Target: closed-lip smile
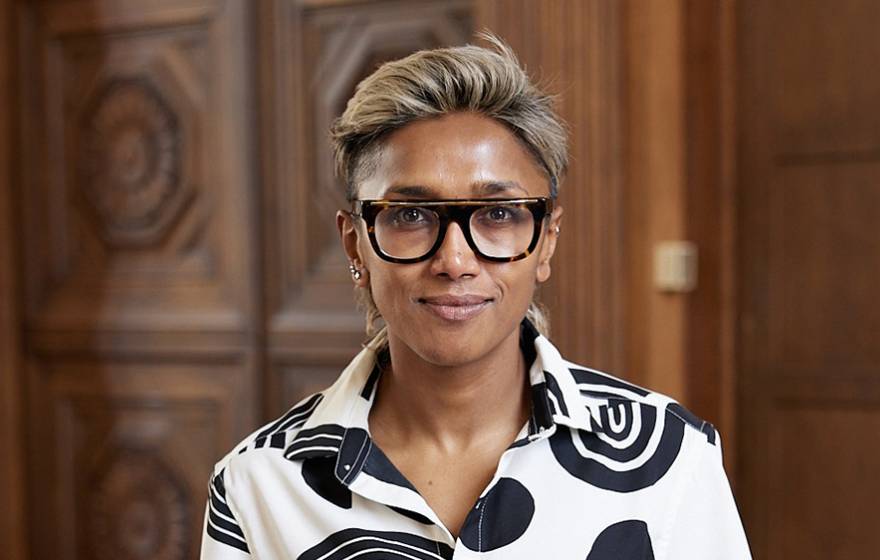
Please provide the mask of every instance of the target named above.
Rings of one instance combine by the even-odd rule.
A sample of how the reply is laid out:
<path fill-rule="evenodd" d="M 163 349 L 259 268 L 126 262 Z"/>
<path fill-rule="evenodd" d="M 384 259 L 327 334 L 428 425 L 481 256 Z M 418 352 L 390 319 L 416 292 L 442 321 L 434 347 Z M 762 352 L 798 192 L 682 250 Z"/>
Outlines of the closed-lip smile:
<path fill-rule="evenodd" d="M 453 295 L 445 294 L 447 295 L 430 296 L 419 298 L 418 302 L 423 305 L 434 314 L 445 320 L 456 322 L 464 321 L 472 318 L 480 313 L 494 301 L 494 298 L 475 294 Z"/>

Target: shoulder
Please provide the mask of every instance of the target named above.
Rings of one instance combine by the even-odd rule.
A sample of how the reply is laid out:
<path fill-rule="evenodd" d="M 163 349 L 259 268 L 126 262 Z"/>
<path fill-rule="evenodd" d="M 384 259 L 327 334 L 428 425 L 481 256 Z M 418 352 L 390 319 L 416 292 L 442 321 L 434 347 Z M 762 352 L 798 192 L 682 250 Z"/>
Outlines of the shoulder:
<path fill-rule="evenodd" d="M 714 426 L 689 411 L 674 399 L 601 371 L 565 361 L 558 361 L 553 371 L 545 371 L 548 396 L 554 422 L 568 429 L 558 430 L 550 439 L 550 447 L 557 462 L 570 474 L 596 487 L 617 492 L 635 492 L 665 481 L 663 486 L 679 488 L 683 481 L 694 473 L 706 455 L 718 455 L 718 436 Z"/>
<path fill-rule="evenodd" d="M 714 425 L 696 415 L 672 397 L 646 388 L 606 372 L 566 361 L 565 366 L 578 388 L 579 402 L 591 410 L 592 415 L 608 430 L 612 427 L 608 425 L 615 419 L 610 417 L 608 413 L 619 412 L 637 405 L 639 411 L 650 410 L 655 417 L 661 415 L 664 421 L 673 423 L 682 430 L 701 437 L 708 445 L 715 446 L 718 442 L 718 433 Z"/>
<path fill-rule="evenodd" d="M 674 399 L 600 370 L 572 362 L 563 357 L 555 346 L 544 336 L 538 333 L 529 322 L 525 322 L 521 342 L 525 351 L 530 351 L 533 341 L 535 350 L 531 376 L 533 385 L 546 383 L 548 404 L 553 420 L 575 429 L 596 433 L 600 439 L 612 439 L 630 441 L 627 435 L 637 429 L 641 435 L 654 428 L 672 437 L 685 432 L 714 446 L 719 439 L 714 426 L 691 412 Z M 622 443 L 615 441 L 612 447 L 620 447 Z"/>

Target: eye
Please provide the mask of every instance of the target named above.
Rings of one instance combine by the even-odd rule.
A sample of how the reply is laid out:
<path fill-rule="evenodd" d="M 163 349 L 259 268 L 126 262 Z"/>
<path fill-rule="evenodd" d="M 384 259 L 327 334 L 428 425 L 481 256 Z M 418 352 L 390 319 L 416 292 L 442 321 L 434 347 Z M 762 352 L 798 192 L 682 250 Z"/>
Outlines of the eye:
<path fill-rule="evenodd" d="M 489 208 L 487 212 L 487 216 L 491 221 L 496 222 L 501 222 L 510 221 L 513 217 L 513 213 L 511 207 L 501 206 L 494 206 Z"/>
<path fill-rule="evenodd" d="M 486 207 L 475 214 L 476 222 L 484 226 L 497 228 L 502 227 L 512 227 L 520 224 L 528 217 L 528 211 L 519 206 L 513 205 L 502 205 L 501 204 Z"/>
<path fill-rule="evenodd" d="M 392 210 L 392 220 L 395 225 L 408 226 L 418 225 L 433 221 L 431 218 L 429 211 L 421 207 L 403 207 Z"/>

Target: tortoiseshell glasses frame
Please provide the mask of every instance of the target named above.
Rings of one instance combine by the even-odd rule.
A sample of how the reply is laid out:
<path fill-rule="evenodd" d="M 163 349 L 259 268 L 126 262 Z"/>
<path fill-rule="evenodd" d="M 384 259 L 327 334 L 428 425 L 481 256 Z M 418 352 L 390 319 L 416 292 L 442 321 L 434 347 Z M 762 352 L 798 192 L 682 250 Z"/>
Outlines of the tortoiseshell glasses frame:
<path fill-rule="evenodd" d="M 460 227 L 469 246 L 479 257 L 492 262 L 514 262 L 528 257 L 535 249 L 540 238 L 544 220 L 550 217 L 554 207 L 554 199 L 548 197 L 516 198 L 413 200 L 353 200 L 351 214 L 364 220 L 372 248 L 379 257 L 389 262 L 403 264 L 417 263 L 431 258 L 441 247 L 450 222 L 455 222 Z M 422 254 L 412 257 L 400 257 L 389 254 L 382 249 L 376 234 L 376 220 L 381 212 L 392 208 L 409 209 L 420 209 L 431 212 L 437 219 L 436 241 Z M 482 209 L 492 208 L 515 207 L 527 209 L 532 217 L 534 226 L 531 232 L 531 237 L 525 249 L 512 255 L 490 255 L 481 250 L 471 231 L 471 219 L 474 213 Z"/>

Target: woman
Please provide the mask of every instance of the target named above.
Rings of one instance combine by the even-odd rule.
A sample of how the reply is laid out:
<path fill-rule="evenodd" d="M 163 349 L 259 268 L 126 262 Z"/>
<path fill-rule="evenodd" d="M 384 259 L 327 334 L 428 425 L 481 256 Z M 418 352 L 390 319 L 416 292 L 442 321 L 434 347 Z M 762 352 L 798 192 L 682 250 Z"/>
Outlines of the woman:
<path fill-rule="evenodd" d="M 748 547 L 723 469 L 718 434 L 671 399 L 564 360 L 545 336 L 546 321 L 532 299 L 537 283 L 547 281 L 563 218 L 556 191 L 566 167 L 566 134 L 547 97 L 533 86 L 507 47 L 489 36 L 493 50 L 471 46 L 420 52 L 384 65 L 362 82 L 332 131 L 339 172 L 348 187 L 351 210 L 337 213 L 337 224 L 359 298 L 366 309 L 371 339 L 332 387 L 301 402 L 281 418 L 250 436 L 215 468 L 201 557 L 216 559 L 257 557 L 337 560 L 349 558 L 551 558 L 555 559 L 750 558 Z"/>

